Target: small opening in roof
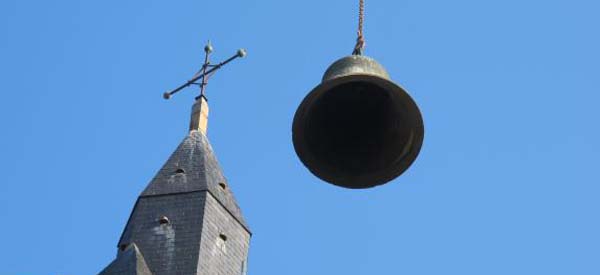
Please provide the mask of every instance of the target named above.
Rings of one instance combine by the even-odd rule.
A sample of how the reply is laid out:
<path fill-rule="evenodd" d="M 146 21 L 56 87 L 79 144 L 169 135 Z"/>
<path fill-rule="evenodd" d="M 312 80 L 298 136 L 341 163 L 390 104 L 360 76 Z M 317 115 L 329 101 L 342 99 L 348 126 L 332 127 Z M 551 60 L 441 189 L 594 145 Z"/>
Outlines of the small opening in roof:
<path fill-rule="evenodd" d="M 220 234 L 219 237 L 222 241 L 227 241 L 227 236 L 223 234 Z"/>
<path fill-rule="evenodd" d="M 225 183 L 221 182 L 219 182 L 218 185 L 224 190 L 226 190 L 227 186 Z"/>
<path fill-rule="evenodd" d="M 182 168 L 178 168 L 175 172 L 177 174 L 185 174 L 185 172 Z"/>
<path fill-rule="evenodd" d="M 165 216 L 161 216 L 163 217 L 160 217 L 158 221 L 159 221 L 159 224 L 163 225 L 168 224 L 170 223 L 169 219 Z"/>

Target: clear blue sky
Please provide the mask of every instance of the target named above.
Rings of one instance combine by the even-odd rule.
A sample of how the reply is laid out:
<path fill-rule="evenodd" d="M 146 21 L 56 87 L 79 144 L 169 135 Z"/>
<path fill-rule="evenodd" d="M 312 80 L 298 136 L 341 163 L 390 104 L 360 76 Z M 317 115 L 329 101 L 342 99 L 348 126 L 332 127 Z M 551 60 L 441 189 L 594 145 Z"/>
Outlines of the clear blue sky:
<path fill-rule="evenodd" d="M 211 106 L 209 137 L 254 234 L 251 245 L 249 275 L 390 274 L 500 274 L 600 274 L 599 164 L 600 148 L 600 66 L 600 2 L 591 0 L 501 1 L 454 0 L 367 1 L 366 53 L 384 64 L 395 81 L 407 88 L 422 110 L 426 127 L 425 141 L 420 156 L 408 172 L 388 185 L 363 191 L 346 190 L 320 182 L 305 169 L 295 155 L 291 141 L 291 121 L 297 106 L 332 61 L 351 52 L 355 37 L 357 1 L 265 1 L 27 1 L 3 0 L 0 4 L 0 81 L 3 93 L 0 103 L 1 238 L 0 274 L 96 274 L 115 257 L 117 242 L 137 197 L 185 135 L 195 90 L 186 90 L 170 101 L 162 101 L 161 94 L 189 77 L 200 67 L 205 40 L 213 39 L 215 59 L 226 59 L 240 47 L 248 48 L 248 57 L 228 66 L 213 78 L 207 90 Z"/>

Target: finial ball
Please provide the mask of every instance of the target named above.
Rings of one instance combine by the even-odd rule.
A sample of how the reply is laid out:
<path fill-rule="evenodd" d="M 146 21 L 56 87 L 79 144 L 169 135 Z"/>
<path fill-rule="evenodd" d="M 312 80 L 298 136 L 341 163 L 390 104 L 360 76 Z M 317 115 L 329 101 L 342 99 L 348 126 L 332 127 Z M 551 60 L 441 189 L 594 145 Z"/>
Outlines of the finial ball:
<path fill-rule="evenodd" d="M 165 92 L 163 95 L 163 98 L 167 100 L 170 99 L 171 95 L 169 92 Z"/>
<path fill-rule="evenodd" d="M 237 51 L 237 55 L 242 58 L 246 56 L 247 54 L 246 50 L 244 49 L 240 49 Z"/>
<path fill-rule="evenodd" d="M 211 44 L 210 45 L 210 41 L 209 44 L 208 44 L 204 47 L 204 51 L 207 53 L 211 53 L 213 50 L 213 48 Z"/>

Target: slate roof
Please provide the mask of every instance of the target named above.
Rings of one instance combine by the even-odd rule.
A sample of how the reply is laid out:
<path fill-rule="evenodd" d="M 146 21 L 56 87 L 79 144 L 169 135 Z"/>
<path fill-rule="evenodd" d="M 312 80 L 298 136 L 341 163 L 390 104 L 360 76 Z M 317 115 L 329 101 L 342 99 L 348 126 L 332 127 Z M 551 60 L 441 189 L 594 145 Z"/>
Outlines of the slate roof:
<path fill-rule="evenodd" d="M 185 275 L 196 274 L 199 260 L 201 237 L 203 229 L 204 212 L 206 196 L 210 196 L 207 191 L 139 198 L 119 242 L 118 247 L 125 246 L 135 242 L 143 254 L 149 268 L 155 275 Z M 169 223 L 160 223 L 159 219 L 164 216 L 168 218 Z M 114 275 L 110 272 L 105 275 Z"/>
<path fill-rule="evenodd" d="M 131 243 L 124 251 L 120 252 L 115 260 L 101 272 L 98 274 L 101 275 L 152 275 L 145 262 L 144 258 L 135 243 Z"/>
<path fill-rule="evenodd" d="M 100 275 L 154 275 L 211 274 L 238 274 L 246 260 L 249 242 L 250 232 L 232 192 L 228 187 L 219 164 L 205 135 L 198 131 L 192 131 L 180 144 L 139 197 L 118 243 L 118 247 L 128 247 L 123 251 L 119 250 L 117 257 Z M 226 257 L 215 252 L 220 235 L 227 236 L 229 252 Z"/>
<path fill-rule="evenodd" d="M 220 166 L 209 142 L 205 135 L 198 131 L 191 131 L 189 135 L 185 138 L 152 180 L 145 190 L 141 194 L 140 198 L 151 196 L 163 195 L 201 191 L 209 191 L 248 232 L 250 231 L 232 192 L 229 188 Z"/>

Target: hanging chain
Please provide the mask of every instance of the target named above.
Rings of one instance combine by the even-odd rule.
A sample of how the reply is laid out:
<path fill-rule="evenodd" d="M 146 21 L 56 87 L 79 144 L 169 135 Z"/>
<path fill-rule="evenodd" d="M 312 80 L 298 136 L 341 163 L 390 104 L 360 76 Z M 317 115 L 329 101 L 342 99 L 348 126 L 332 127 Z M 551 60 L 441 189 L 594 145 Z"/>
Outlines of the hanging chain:
<path fill-rule="evenodd" d="M 364 0 L 359 0 L 359 18 L 358 23 L 357 40 L 352 54 L 355 55 L 362 55 L 365 45 L 365 40 L 363 34 L 364 12 Z"/>

